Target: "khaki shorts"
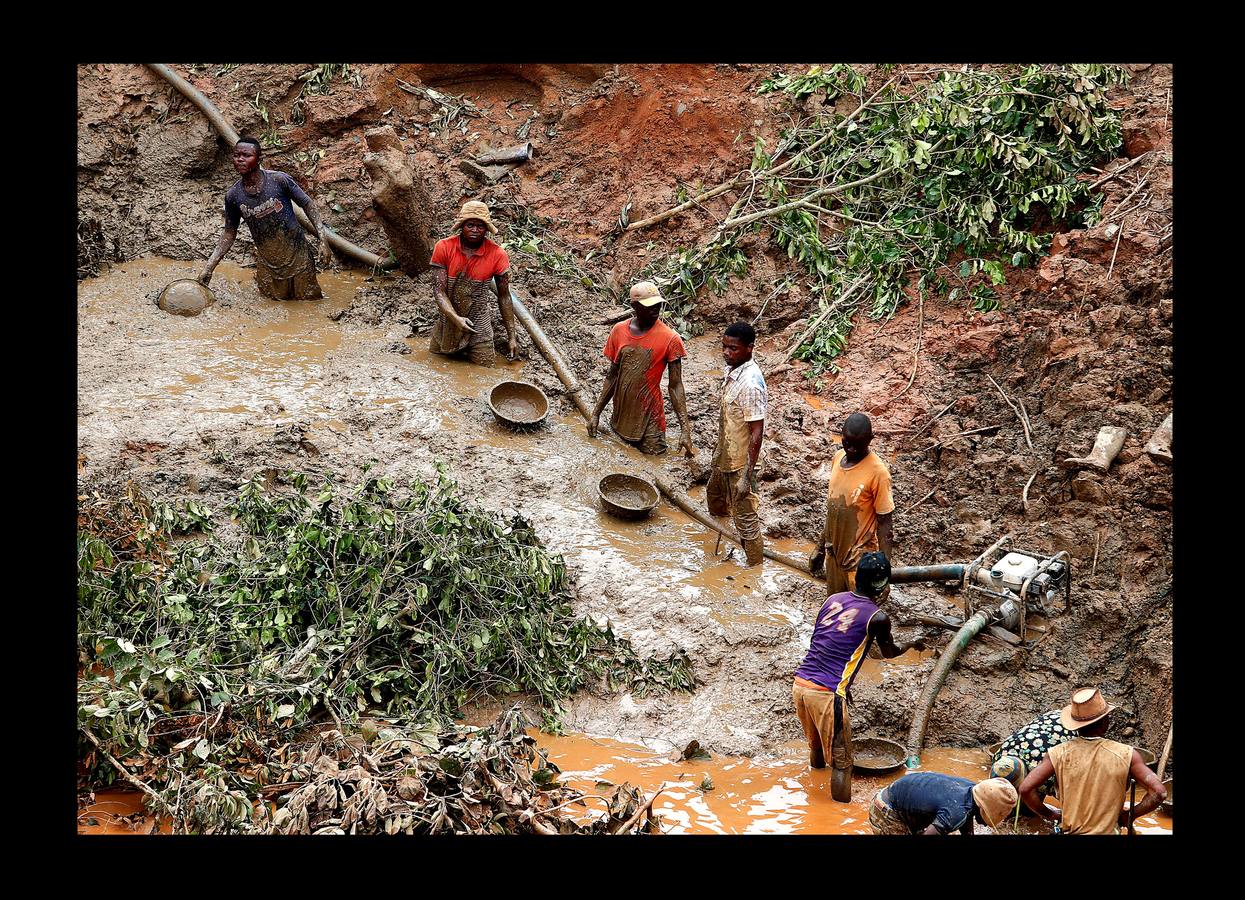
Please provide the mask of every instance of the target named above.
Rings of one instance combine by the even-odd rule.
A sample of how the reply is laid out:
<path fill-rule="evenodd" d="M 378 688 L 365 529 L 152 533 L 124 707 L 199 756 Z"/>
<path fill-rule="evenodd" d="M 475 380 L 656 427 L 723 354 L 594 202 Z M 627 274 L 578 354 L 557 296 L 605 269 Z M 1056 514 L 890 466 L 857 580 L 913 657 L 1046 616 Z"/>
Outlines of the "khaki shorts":
<path fill-rule="evenodd" d="M 793 696 L 796 712 L 815 757 L 819 749 L 822 759 L 828 761 L 833 769 L 850 771 L 853 764 L 850 723 L 846 706 L 843 698 L 829 691 L 808 688 L 796 682 L 793 686 Z M 836 715 L 840 726 L 836 727 Z"/>
<path fill-rule="evenodd" d="M 734 487 L 739 477 L 739 472 L 724 472 L 715 467 L 712 471 L 706 487 L 706 498 L 710 514 L 716 517 L 732 516 L 736 528 L 743 540 L 755 540 L 761 536 L 761 526 L 758 513 L 759 509 L 759 496 L 757 491 L 755 470 L 747 493 L 734 493 Z"/>

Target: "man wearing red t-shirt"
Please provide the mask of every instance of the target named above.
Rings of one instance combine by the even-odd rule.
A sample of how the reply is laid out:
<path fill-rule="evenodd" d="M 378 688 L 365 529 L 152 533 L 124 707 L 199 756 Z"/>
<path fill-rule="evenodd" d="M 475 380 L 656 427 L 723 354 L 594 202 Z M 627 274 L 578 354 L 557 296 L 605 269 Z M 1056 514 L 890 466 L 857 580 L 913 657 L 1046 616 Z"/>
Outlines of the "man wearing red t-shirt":
<path fill-rule="evenodd" d="M 682 338 L 672 329 L 659 320 L 664 300 L 653 282 L 640 282 L 631 288 L 630 295 L 634 317 L 613 327 L 603 352 L 611 365 L 588 427 L 589 435 L 595 437 L 604 406 L 613 398 L 610 428 L 618 436 L 647 454 L 659 454 L 666 451 L 664 401 L 660 386 L 663 371 L 669 370 L 669 393 L 681 427 L 681 446 L 686 453 L 692 453 L 691 433 L 681 375 L 681 361 L 687 354 Z"/>
<path fill-rule="evenodd" d="M 434 292 L 441 315 L 431 331 L 430 348 L 433 352 L 449 355 L 465 353 L 472 363 L 493 367 L 496 357 L 490 296 L 494 285 L 503 323 L 508 335 L 508 357 L 513 360 L 517 352 L 517 338 L 514 313 L 509 290 L 509 260 L 506 251 L 487 238 L 485 232 L 497 234 L 486 205 L 478 201 L 470 201 L 464 204 L 452 228 L 458 235 L 437 242 L 431 260 L 434 270 Z"/>

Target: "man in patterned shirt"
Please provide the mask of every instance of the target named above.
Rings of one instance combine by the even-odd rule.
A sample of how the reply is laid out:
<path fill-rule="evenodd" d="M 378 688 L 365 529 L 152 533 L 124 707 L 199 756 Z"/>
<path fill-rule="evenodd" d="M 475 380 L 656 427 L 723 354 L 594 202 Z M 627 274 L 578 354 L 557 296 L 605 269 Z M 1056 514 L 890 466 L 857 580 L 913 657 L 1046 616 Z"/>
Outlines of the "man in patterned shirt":
<path fill-rule="evenodd" d="M 726 328 L 722 341 L 723 358 L 727 368 L 724 379 L 720 410 L 719 434 L 706 494 L 710 513 L 718 517 L 731 516 L 743 542 L 748 567 L 762 563 L 764 544 L 758 512 L 759 504 L 756 481 L 756 467 L 763 440 L 764 421 L 767 411 L 767 387 L 763 376 L 753 357 L 755 331 L 749 323 L 738 321 Z"/>

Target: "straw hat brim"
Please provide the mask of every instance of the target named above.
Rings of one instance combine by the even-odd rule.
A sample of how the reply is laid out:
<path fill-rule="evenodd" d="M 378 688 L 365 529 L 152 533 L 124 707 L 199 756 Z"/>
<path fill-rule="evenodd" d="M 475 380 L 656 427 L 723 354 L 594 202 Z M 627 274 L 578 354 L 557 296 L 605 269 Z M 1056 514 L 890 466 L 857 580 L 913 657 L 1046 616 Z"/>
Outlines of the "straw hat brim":
<path fill-rule="evenodd" d="M 1089 720 L 1077 720 L 1072 717 L 1073 708 L 1073 704 L 1069 704 L 1061 709 L 1060 721 L 1061 725 L 1066 729 L 1074 732 L 1091 724 L 1100 720 L 1114 711 L 1116 707 L 1108 703 L 1106 709 L 1100 714 Z"/>
<path fill-rule="evenodd" d="M 457 218 L 451 229 L 452 232 L 457 233 L 465 222 L 472 219 L 477 219 L 485 223 L 487 231 L 492 234 L 497 234 L 497 228 L 488 220 L 475 215 Z"/>

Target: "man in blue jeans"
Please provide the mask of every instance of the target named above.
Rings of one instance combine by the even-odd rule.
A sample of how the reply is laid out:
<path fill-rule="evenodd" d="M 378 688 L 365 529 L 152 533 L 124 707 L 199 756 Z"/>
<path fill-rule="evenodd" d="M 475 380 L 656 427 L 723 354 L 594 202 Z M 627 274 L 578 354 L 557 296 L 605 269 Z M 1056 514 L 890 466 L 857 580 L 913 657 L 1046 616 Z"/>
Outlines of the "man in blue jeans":
<path fill-rule="evenodd" d="M 970 779 L 934 772 L 916 772 L 904 776 L 881 790 L 875 797 L 870 808 L 870 826 L 875 834 L 914 834 L 929 835 L 953 833 L 973 834 L 973 819 L 994 828 L 1014 811 L 1018 798 L 1016 788 L 1003 778 L 990 778 L 974 784 Z"/>

